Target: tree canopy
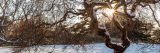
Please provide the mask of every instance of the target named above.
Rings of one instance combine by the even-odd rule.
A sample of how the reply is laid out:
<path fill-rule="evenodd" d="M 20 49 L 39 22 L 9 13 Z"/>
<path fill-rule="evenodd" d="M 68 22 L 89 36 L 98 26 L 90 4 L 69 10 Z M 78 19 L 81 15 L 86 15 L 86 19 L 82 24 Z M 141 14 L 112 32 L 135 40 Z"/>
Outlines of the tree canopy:
<path fill-rule="evenodd" d="M 136 20 L 141 20 L 145 19 L 148 24 L 144 24 L 142 23 L 140 24 L 146 25 L 145 29 L 147 28 L 148 29 L 145 31 L 146 30 L 142 30 L 144 31 L 149 33 L 142 33 L 142 35 L 144 34 L 148 34 L 152 33 L 147 31 L 148 30 L 153 30 L 151 29 L 155 26 L 150 26 L 151 25 L 152 22 L 160 27 L 160 22 L 158 17 L 160 10 L 159 12 L 160 5 L 159 0 L 0 0 L 0 28 L 0 35 L 4 37 L 15 37 L 17 38 L 7 39 L 9 40 L 14 40 L 14 43 L 17 42 L 13 39 L 18 39 L 20 43 L 30 42 L 34 44 L 40 44 L 35 42 L 43 41 L 40 39 L 44 38 L 44 34 L 47 37 L 58 35 L 62 38 L 63 38 L 63 36 L 77 35 L 81 36 L 88 35 L 92 37 L 99 35 L 105 39 L 106 46 L 115 50 L 115 52 L 122 52 L 130 45 L 130 41 L 127 36 L 131 35 L 127 33 L 131 32 L 134 32 L 134 34 L 139 33 L 138 30 L 142 29 L 143 26 L 136 28 L 136 26 L 140 26 L 139 23 L 134 23 L 139 21 Z M 122 42 L 122 46 L 113 44 L 111 43 L 110 34 L 117 30 L 120 34 Z M 28 40 L 26 39 L 30 39 L 31 40 Z M 147 27 L 149 26 L 149 29 Z M 24 40 L 20 41 L 22 39 Z M 32 40 L 32 39 L 34 39 L 36 40 Z M 117 29 L 115 30 L 112 29 Z M 34 37 L 39 37 L 37 38 Z M 6 39 L 8 38 L 3 38 Z"/>

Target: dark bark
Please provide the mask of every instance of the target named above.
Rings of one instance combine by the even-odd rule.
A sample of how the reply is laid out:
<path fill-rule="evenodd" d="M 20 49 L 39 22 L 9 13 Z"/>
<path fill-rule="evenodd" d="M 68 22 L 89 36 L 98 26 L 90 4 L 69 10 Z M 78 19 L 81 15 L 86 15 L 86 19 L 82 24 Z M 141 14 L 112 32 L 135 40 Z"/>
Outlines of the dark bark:
<path fill-rule="evenodd" d="M 104 29 L 100 29 L 99 27 L 98 34 L 99 35 L 101 36 L 104 37 L 105 45 L 110 48 L 113 49 L 114 49 L 114 53 L 122 53 L 128 48 L 130 44 L 130 40 L 128 39 L 127 32 L 128 28 L 127 30 L 128 26 L 121 27 L 123 26 L 119 25 L 121 24 L 119 23 L 114 19 L 113 20 L 114 24 L 121 32 L 121 36 L 122 34 L 121 38 L 122 42 L 123 40 L 122 45 L 118 45 L 111 42 L 111 39 L 109 34 L 106 34 L 107 31 Z"/>
<path fill-rule="evenodd" d="M 123 45 L 118 45 L 111 42 L 111 39 L 109 34 L 107 34 L 105 29 L 102 29 L 98 27 L 98 21 L 95 15 L 94 16 L 95 12 L 94 13 L 95 9 L 94 8 L 93 10 L 94 6 L 98 5 L 97 6 L 99 5 L 102 6 L 106 5 L 109 9 L 110 7 L 109 3 L 94 3 L 94 2 L 89 4 L 85 1 L 87 0 L 84 0 L 85 13 L 87 16 L 85 17 L 90 17 L 91 18 L 90 25 L 91 27 L 90 28 L 93 33 L 97 35 L 99 35 L 103 37 L 104 37 L 105 45 L 110 48 L 113 49 L 114 49 L 114 53 L 122 53 L 128 48 L 130 44 L 130 40 L 128 39 L 127 32 L 129 29 L 130 25 L 132 25 L 131 21 L 132 22 L 131 18 L 132 20 L 132 16 L 129 16 L 127 12 L 127 4 L 125 4 L 125 0 L 117 1 L 122 3 L 117 5 L 120 5 L 115 7 L 118 8 L 120 6 L 124 6 L 124 9 L 122 10 L 125 10 L 125 16 L 127 16 L 127 22 L 125 23 L 128 23 L 124 26 L 122 26 L 119 22 L 114 19 L 114 16 L 112 20 L 117 29 L 120 30 L 121 34 L 121 40 L 123 41 L 122 44 Z"/>
<path fill-rule="evenodd" d="M 99 29 L 98 35 L 100 35 L 104 37 L 105 45 L 110 48 L 113 49 L 114 49 L 114 53 L 122 53 L 129 47 L 130 43 L 130 42 L 127 36 L 127 31 L 125 29 L 121 31 L 122 33 L 121 41 L 122 39 L 122 42 L 123 40 L 122 45 L 119 45 L 111 43 L 111 39 L 109 35 L 106 34 L 106 30 L 105 32 L 104 29 Z"/>

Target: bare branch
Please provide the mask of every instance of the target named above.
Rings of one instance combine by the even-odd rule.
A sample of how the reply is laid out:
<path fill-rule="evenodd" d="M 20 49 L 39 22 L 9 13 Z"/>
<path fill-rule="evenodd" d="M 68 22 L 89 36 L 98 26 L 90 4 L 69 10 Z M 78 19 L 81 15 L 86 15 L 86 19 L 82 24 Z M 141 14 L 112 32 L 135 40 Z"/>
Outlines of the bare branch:
<path fill-rule="evenodd" d="M 152 12 L 153 17 L 154 19 L 157 23 L 160 28 L 160 23 L 156 17 L 155 12 L 150 5 L 148 5 Z"/>

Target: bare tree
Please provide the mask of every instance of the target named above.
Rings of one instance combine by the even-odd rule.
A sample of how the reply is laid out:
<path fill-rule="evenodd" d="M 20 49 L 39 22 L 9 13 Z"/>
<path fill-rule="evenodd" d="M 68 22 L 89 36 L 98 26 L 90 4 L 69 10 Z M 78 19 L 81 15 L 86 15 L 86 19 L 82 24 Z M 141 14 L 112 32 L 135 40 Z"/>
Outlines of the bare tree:
<path fill-rule="evenodd" d="M 3 27 L 5 26 L 9 26 L 7 30 L 3 34 L 7 36 L 8 35 L 12 35 L 14 34 L 9 34 L 10 33 L 14 31 L 15 30 L 11 27 L 15 24 L 17 24 L 23 21 L 21 24 L 26 26 L 30 26 L 31 25 L 26 25 L 23 23 L 28 23 L 26 24 L 33 23 L 39 26 L 38 29 L 41 29 L 42 27 L 53 30 L 54 32 L 54 34 L 66 35 L 86 35 L 90 34 L 95 35 L 99 35 L 103 37 L 104 37 L 105 41 L 107 47 L 114 49 L 114 52 L 117 53 L 122 53 L 129 47 L 130 43 L 130 41 L 127 34 L 130 29 L 131 31 L 134 26 L 133 20 L 136 16 L 136 13 L 140 7 L 143 8 L 149 6 L 149 9 L 151 9 L 153 16 L 154 19 L 158 24 L 160 26 L 159 22 L 156 17 L 153 7 L 152 8 L 151 4 L 155 4 L 159 3 L 159 0 L 29 0 L 31 1 L 25 0 L 18 0 L 14 1 L 8 0 L 0 0 L 1 1 L 0 6 L 2 11 L 2 15 L 0 18 L 0 30 L 1 34 L 0 32 L 1 35 L 4 28 Z M 110 18 L 111 18 L 111 22 L 113 22 L 113 24 L 121 33 L 122 46 L 111 43 L 111 39 L 109 33 L 107 35 L 107 30 L 105 29 L 101 29 L 99 26 L 100 24 L 98 20 L 98 16 L 97 15 L 99 10 L 105 9 L 105 8 L 114 10 L 114 13 L 111 15 L 109 15 L 113 17 L 110 17 L 106 15 L 108 13 L 100 13 L 104 16 L 101 17 Z M 81 18 L 78 20 L 82 20 L 78 23 L 74 24 L 68 24 L 74 22 L 67 22 L 72 18 L 77 18 L 75 17 Z M 12 19 L 10 24 L 4 22 L 6 18 L 11 18 Z M 39 17 L 40 15 L 40 19 L 45 20 L 43 21 L 34 21 L 34 20 L 38 19 L 33 17 Z M 37 29 L 33 28 L 36 30 L 35 33 L 39 33 Z M 119 21 L 118 18 L 120 18 L 124 21 Z M 9 7 L 11 7 L 15 10 L 10 10 L 12 9 Z M 28 29 L 26 30 L 21 30 L 24 31 L 30 30 Z M 19 27 L 18 29 L 24 29 Z M 56 32 L 56 29 L 58 29 L 58 32 Z M 30 32 L 31 33 L 33 30 L 30 31 Z M 46 34 L 45 31 L 44 34 Z M 22 36 L 21 36 L 21 37 L 25 38 Z M 111 6 L 114 5 L 116 6 Z M 34 18 L 33 20 L 31 19 Z M 23 35 L 25 34 L 20 34 Z"/>

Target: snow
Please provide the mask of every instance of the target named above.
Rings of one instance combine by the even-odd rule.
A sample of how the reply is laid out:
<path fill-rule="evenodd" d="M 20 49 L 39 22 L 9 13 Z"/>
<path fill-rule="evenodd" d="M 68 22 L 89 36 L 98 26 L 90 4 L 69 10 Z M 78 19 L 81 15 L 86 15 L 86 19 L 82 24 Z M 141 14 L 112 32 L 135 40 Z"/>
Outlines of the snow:
<path fill-rule="evenodd" d="M 84 46 L 86 47 L 84 47 L 77 45 L 48 45 L 36 46 L 24 48 L 23 49 L 10 47 L 0 47 L 0 53 L 12 53 L 15 51 L 21 51 L 18 53 L 109 53 L 113 53 L 113 50 L 106 47 L 104 43 L 99 43 L 95 44 L 89 44 Z M 159 44 L 155 44 L 151 45 L 149 44 L 131 44 L 129 48 L 124 52 L 127 53 L 160 53 L 160 46 Z M 15 52 L 16 53 L 17 53 L 19 52 Z"/>

